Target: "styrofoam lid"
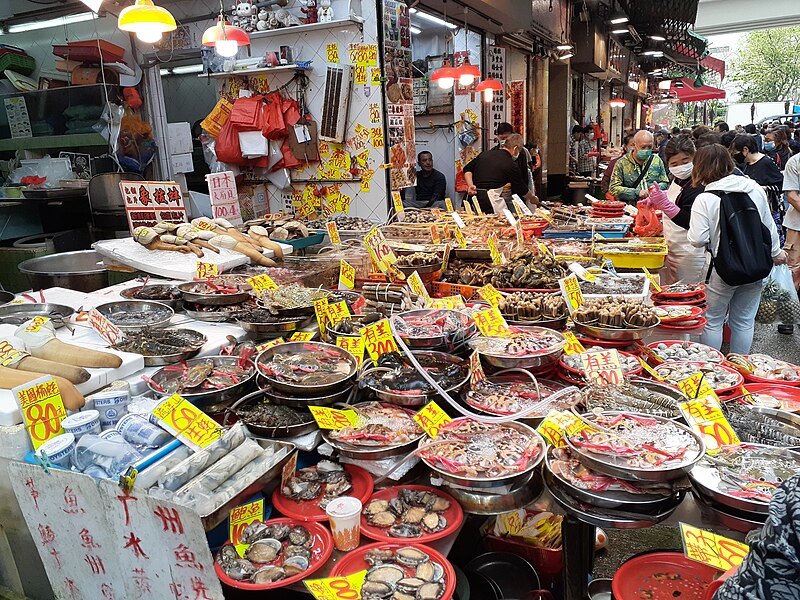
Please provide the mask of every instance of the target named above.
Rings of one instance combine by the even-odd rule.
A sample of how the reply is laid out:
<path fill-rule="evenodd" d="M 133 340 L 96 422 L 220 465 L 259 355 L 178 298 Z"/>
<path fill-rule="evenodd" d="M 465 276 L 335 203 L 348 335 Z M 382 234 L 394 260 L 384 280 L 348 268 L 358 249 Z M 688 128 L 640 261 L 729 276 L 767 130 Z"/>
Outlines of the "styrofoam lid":
<path fill-rule="evenodd" d="M 88 425 L 95 421 L 99 422 L 99 411 L 95 410 L 85 410 L 68 416 L 62 420 L 62 427 L 71 429 L 78 428 Z"/>
<path fill-rule="evenodd" d="M 65 433 L 52 438 L 40 446 L 40 450 L 44 451 L 50 460 L 56 460 L 65 456 L 72 451 L 75 444 L 75 436 L 71 433 Z"/>

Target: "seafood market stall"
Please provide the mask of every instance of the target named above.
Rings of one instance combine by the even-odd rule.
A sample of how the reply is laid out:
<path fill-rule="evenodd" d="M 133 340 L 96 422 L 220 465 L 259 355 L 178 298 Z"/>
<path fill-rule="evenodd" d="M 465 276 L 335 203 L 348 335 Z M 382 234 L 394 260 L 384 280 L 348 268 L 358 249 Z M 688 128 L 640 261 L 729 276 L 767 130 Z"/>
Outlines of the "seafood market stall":
<path fill-rule="evenodd" d="M 128 241 L 148 258 L 136 266 L 150 271 L 131 281 L 88 293 L 58 287 L 34 291 L 0 306 L 0 433 L 5 441 L 0 496 L 10 507 L 2 523 L 8 541 L 24 549 L 8 568 L 47 581 L 55 594 L 70 593 L 50 544 L 39 544 L 41 520 L 27 478 L 50 512 L 71 488 L 78 506 L 115 505 L 89 526 L 115 532 L 126 524 L 113 493 L 181 516 L 184 551 L 161 557 L 169 566 L 193 553 L 209 598 L 273 596 L 288 592 L 326 598 L 326 590 L 350 590 L 366 598 L 446 600 L 497 581 L 496 565 L 526 573 L 507 594 L 545 590 L 570 600 L 586 597 L 596 529 L 637 529 L 663 523 L 704 528 L 741 544 L 746 533 L 763 525 L 769 501 L 778 484 L 800 470 L 800 367 L 765 354 L 726 355 L 699 342 L 705 299 L 704 286 L 659 286 L 656 261 L 643 270 L 631 257 L 658 255 L 656 238 L 579 235 L 586 231 L 616 232 L 631 225 L 622 218 L 555 208 L 535 214 L 499 215 L 414 210 L 383 226 L 340 215 L 314 222 L 275 218 L 237 228 L 211 223 L 215 235 L 193 237 L 202 253 L 169 249 L 169 223 Z M 129 574 L 139 556 L 171 543 L 171 526 L 143 519 L 149 538 L 134 529 L 130 558 L 105 556 L 109 573 Z M 242 245 L 237 265 L 205 262 L 217 236 L 245 245 L 239 235 L 260 243 L 257 256 Z M 320 246 L 296 257 L 271 240 L 280 228 L 287 243 L 316 235 Z M 57 554 L 68 548 L 63 523 L 49 523 Z M 148 266 L 159 251 L 182 258 L 181 277 L 166 259 Z M 91 581 L 91 561 L 72 565 L 79 582 Z M 164 582 L 191 588 L 192 581 L 164 573 Z M 134 578 L 121 585 L 133 597 Z"/>

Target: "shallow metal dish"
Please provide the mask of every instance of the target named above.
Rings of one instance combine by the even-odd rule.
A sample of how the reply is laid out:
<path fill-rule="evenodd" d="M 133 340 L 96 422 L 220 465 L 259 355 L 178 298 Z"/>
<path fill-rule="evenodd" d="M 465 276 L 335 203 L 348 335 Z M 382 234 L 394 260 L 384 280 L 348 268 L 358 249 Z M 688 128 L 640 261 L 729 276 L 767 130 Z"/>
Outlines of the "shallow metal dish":
<path fill-rule="evenodd" d="M 447 487 L 447 492 L 456 498 L 465 513 L 480 515 L 496 515 L 521 508 L 533 502 L 540 496 L 543 489 L 543 485 L 540 473 L 537 469 L 515 484 L 509 491 L 502 493 L 493 493 L 491 489 L 477 490 L 471 490 L 458 487 Z"/>
<path fill-rule="evenodd" d="M 201 333 L 191 329 L 175 329 L 183 334 L 188 336 L 194 338 L 193 345 L 194 346 L 181 352 L 165 355 L 143 355 L 144 363 L 145 367 L 162 366 L 178 363 L 192 358 L 198 354 L 202 347 L 207 341 L 207 337 Z M 123 351 L 138 353 L 132 350 L 123 349 Z"/>
<path fill-rule="evenodd" d="M 21 325 L 31 319 L 38 316 L 48 317 L 51 321 L 56 329 L 62 327 L 70 318 L 75 312 L 71 307 L 63 305 L 50 303 L 33 303 L 29 304 L 23 304 L 7 305 L 0 307 L 0 324 Z"/>
<path fill-rule="evenodd" d="M 461 328 L 453 332 L 434 336 L 422 337 L 412 337 L 403 335 L 398 332 L 398 334 L 410 348 L 433 348 L 445 346 L 450 347 L 459 340 L 464 340 L 472 336 L 476 330 L 476 326 L 473 319 L 460 311 L 444 309 L 420 309 L 403 312 L 397 315 L 397 318 L 403 320 L 407 317 L 423 317 L 435 312 L 447 314 L 452 314 L 458 319 L 461 324 Z"/>
<path fill-rule="evenodd" d="M 554 334 L 560 339 L 557 343 L 550 347 L 537 352 L 518 357 L 504 355 L 484 353 L 477 349 L 479 337 L 471 339 L 468 343 L 490 365 L 500 369 L 506 369 L 519 368 L 523 369 L 544 367 L 556 364 L 566 344 L 566 338 L 559 332 L 547 328 L 531 326 L 516 327 L 523 332 L 534 333 L 545 333 L 550 335 Z"/>
<path fill-rule="evenodd" d="M 308 321 L 308 318 L 303 317 L 298 319 L 288 319 L 272 322 L 248 322 L 237 319 L 237 324 L 246 332 L 258 335 L 276 333 L 290 333 L 295 331 Z"/>
<path fill-rule="evenodd" d="M 143 329 L 155 329 L 167 327 L 175 313 L 172 308 L 160 302 L 154 301 L 134 300 L 136 301 L 122 301 L 103 304 L 96 307 L 96 310 L 110 321 L 122 331 L 135 331 Z M 151 322 L 133 325 L 124 325 L 115 321 L 114 315 L 115 311 L 152 313 L 154 318 Z"/>
<path fill-rule="evenodd" d="M 723 527 L 742 533 L 747 533 L 752 530 L 763 527 L 768 515 L 765 513 L 757 513 L 746 511 L 737 510 L 721 504 L 710 501 L 700 493 L 693 487 L 692 489 L 695 501 L 700 508 L 704 516 L 703 522 L 710 525 L 716 523 Z"/>
<path fill-rule="evenodd" d="M 300 408 L 310 406 L 328 406 L 338 402 L 345 402 L 353 391 L 354 386 L 352 383 L 342 389 L 330 394 L 318 397 L 312 396 L 301 397 L 295 394 L 286 394 L 274 389 L 264 377 L 259 373 L 256 379 L 257 385 L 264 393 L 269 400 L 274 403 Z"/>
<path fill-rule="evenodd" d="M 679 492 L 673 505 L 659 512 L 650 514 L 639 514 L 594 507 L 586 504 L 571 496 L 563 485 L 548 470 L 544 470 L 544 484 L 556 501 L 566 512 L 579 520 L 597 527 L 616 529 L 638 529 L 652 526 L 665 520 L 676 510 L 685 496 L 685 492 Z"/>
<path fill-rule="evenodd" d="M 582 324 L 576 321 L 574 323 L 575 329 L 579 332 L 601 340 L 616 341 L 635 341 L 643 339 L 655 330 L 660 324 L 660 320 L 655 325 L 644 328 L 639 328 L 621 329 L 600 327 L 591 325 Z"/>
<path fill-rule="evenodd" d="M 299 436 L 317 429 L 317 424 L 310 412 L 307 412 L 308 421 L 293 425 L 273 426 L 254 425 L 250 423 L 241 417 L 239 410 L 245 406 L 262 402 L 268 406 L 275 406 L 266 401 L 264 392 L 259 390 L 243 397 L 237 401 L 227 410 L 223 425 L 227 424 L 228 416 L 232 413 L 236 415 L 237 419 L 243 423 L 247 429 L 253 436 L 267 438 L 273 438 L 294 437 Z"/>
<path fill-rule="evenodd" d="M 251 297 L 250 293 L 246 291 L 241 291 L 237 293 L 227 294 L 207 294 L 189 291 L 190 288 L 199 282 L 187 282 L 177 286 L 181 292 L 185 301 L 205 305 L 214 305 L 212 306 L 238 304 L 246 301 Z"/>
<path fill-rule="evenodd" d="M 249 391 L 253 383 L 255 375 L 255 369 L 252 363 L 248 361 L 249 370 L 247 375 L 237 384 L 221 390 L 212 390 L 193 393 L 179 392 L 181 396 L 193 404 L 209 412 L 217 412 L 226 408 L 233 402 Z M 216 366 L 230 366 L 238 364 L 239 357 L 233 356 L 210 356 L 208 357 L 196 358 L 185 361 L 188 368 L 209 360 Z M 182 376 L 182 372 L 165 367 L 152 374 L 152 381 L 159 384 Z M 148 388 L 159 396 L 165 395 L 148 381 Z"/>
<path fill-rule="evenodd" d="M 669 424 L 682 430 L 690 435 L 697 445 L 697 449 L 692 457 L 687 450 L 687 458 L 682 464 L 665 469 L 645 468 L 634 468 L 622 463 L 622 459 L 618 457 L 589 452 L 574 445 L 570 437 L 565 436 L 565 440 L 570 449 L 583 464 L 597 472 L 632 481 L 644 481 L 665 482 L 677 479 L 691 471 L 696 464 L 704 457 L 705 447 L 701 438 L 694 432 L 684 425 L 668 418 L 626 411 L 603 411 L 601 415 L 612 416 L 626 414 L 648 418 Z"/>
<path fill-rule="evenodd" d="M 568 316 L 555 319 L 546 319 L 537 321 L 521 320 L 512 320 L 506 319 L 508 325 L 515 327 L 533 326 L 556 330 L 557 331 L 561 331 L 565 329 L 567 324 Z"/>
<path fill-rule="evenodd" d="M 446 481 L 469 488 L 488 488 L 515 484 L 527 479 L 527 475 L 533 471 L 543 461 L 547 448 L 543 438 L 532 428 L 520 422 L 510 421 L 501 425 L 516 429 L 524 433 L 536 442 L 539 450 L 537 456 L 529 462 L 528 466 L 517 473 L 501 477 L 488 477 L 474 478 L 453 474 L 434 465 L 424 458 L 420 458 L 436 475 Z M 428 445 L 435 442 L 429 438 L 425 437 L 419 441 L 419 450 Z"/>
<path fill-rule="evenodd" d="M 430 274 L 441 270 L 443 263 L 441 260 L 436 263 L 431 264 L 427 265 L 416 266 L 416 267 L 397 266 L 397 268 L 407 276 L 411 275 L 415 270 L 420 275 Z"/>
<path fill-rule="evenodd" d="M 233 320 L 234 311 L 200 311 L 192 310 L 184 306 L 184 312 L 191 318 L 199 321 L 220 323 Z"/>
<path fill-rule="evenodd" d="M 306 397 L 311 396 L 323 396 L 327 393 L 331 393 L 342 390 L 355 379 L 358 369 L 357 359 L 350 353 L 336 346 L 319 342 L 287 342 L 264 350 L 256 357 L 255 362 L 260 375 L 277 391 Z M 348 373 L 332 383 L 315 385 L 284 382 L 274 379 L 263 371 L 263 366 L 270 361 L 276 354 L 287 355 L 292 355 L 300 353 L 311 354 L 322 351 L 334 353 L 351 366 Z"/>
<path fill-rule="evenodd" d="M 182 293 L 173 286 L 166 284 L 155 284 L 151 285 L 130 287 L 120 292 L 120 295 L 127 300 L 137 301 L 141 300 L 157 302 L 167 305 L 174 311 L 180 310 L 182 303 Z M 177 292 L 178 297 L 173 299 L 141 299 L 134 296 L 133 294 L 137 291 L 149 288 L 161 288 Z"/>

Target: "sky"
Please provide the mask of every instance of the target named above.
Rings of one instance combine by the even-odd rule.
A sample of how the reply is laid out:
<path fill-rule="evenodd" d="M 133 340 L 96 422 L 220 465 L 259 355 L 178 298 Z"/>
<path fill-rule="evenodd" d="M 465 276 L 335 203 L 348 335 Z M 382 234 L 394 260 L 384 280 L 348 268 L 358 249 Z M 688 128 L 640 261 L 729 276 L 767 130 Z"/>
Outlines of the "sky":
<path fill-rule="evenodd" d="M 734 58 L 740 39 L 746 34 L 740 33 L 733 33 L 729 34 L 724 34 L 708 36 L 710 49 L 713 56 L 729 62 Z M 727 79 L 722 82 L 722 88 L 726 90 L 727 94 L 727 100 L 729 103 L 737 101 L 736 89 L 728 83 Z M 728 48 L 719 53 L 714 49 L 723 49 Z"/>

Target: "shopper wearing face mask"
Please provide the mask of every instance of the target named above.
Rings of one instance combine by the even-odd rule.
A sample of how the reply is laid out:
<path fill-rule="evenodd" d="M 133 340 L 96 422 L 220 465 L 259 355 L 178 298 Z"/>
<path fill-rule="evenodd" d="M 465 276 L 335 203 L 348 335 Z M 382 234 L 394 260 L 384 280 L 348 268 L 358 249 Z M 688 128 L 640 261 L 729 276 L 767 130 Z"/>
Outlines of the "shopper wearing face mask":
<path fill-rule="evenodd" d="M 783 218 L 785 211 L 782 193 L 783 185 L 783 174 L 776 164 L 770 157 L 758 152 L 756 143 L 753 137 L 749 135 L 741 135 L 735 137 L 730 147 L 731 154 L 735 162 L 741 165 L 743 174 L 757 182 L 764 190 L 767 196 L 772 214 L 781 237 L 781 243 L 785 242 L 782 228 Z"/>
<path fill-rule="evenodd" d="M 653 188 L 650 192 L 649 199 L 652 205 L 662 211 L 664 235 L 668 246 L 668 252 L 664 267 L 660 272 L 661 283 L 667 285 L 679 282 L 687 284 L 696 284 L 702 281 L 706 273 L 706 254 L 703 249 L 696 248 L 689 243 L 687 238 L 693 202 L 705 187 L 692 185 L 693 158 L 695 154 L 695 145 L 691 136 L 680 136 L 669 140 L 664 149 L 668 168 L 674 179 L 666 191 Z"/>
<path fill-rule="evenodd" d="M 662 190 L 667 188 L 669 182 L 663 162 L 654 152 L 654 138 L 651 132 L 645 131 L 639 131 L 634 136 L 634 150 L 621 158 L 614 167 L 608 192 L 619 200 L 632 204 L 649 196 L 648 188 L 655 182 Z"/>
<path fill-rule="evenodd" d="M 785 169 L 787 163 L 792 154 L 788 142 L 788 137 L 785 130 L 780 127 L 776 127 L 767 133 L 763 147 L 763 151 L 772 159 L 781 171 Z"/>

